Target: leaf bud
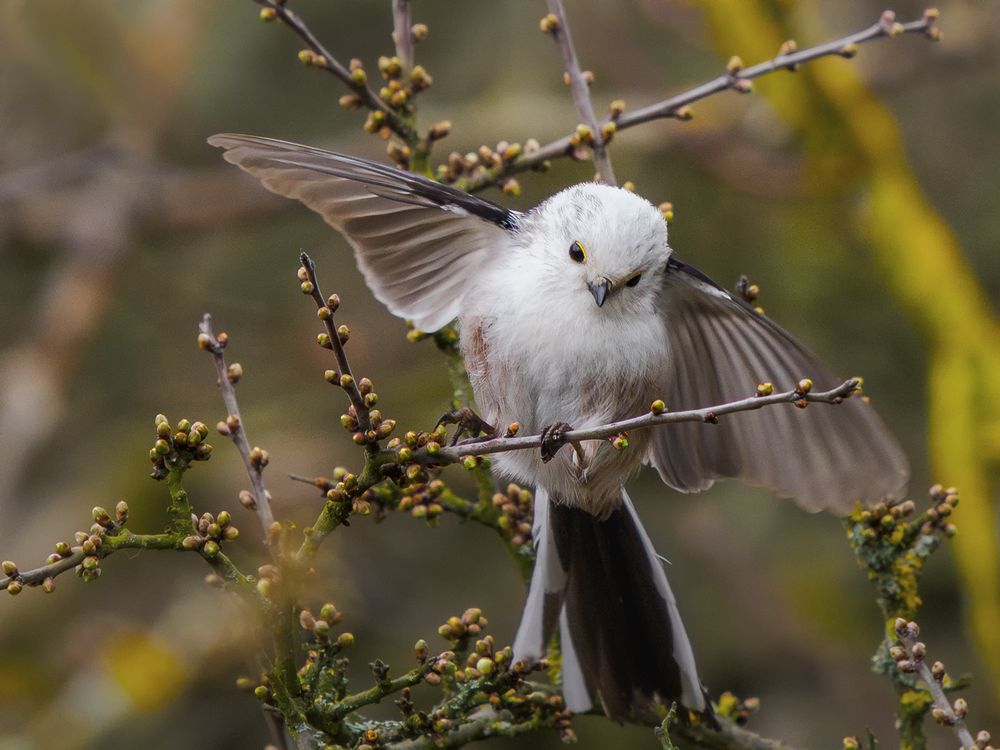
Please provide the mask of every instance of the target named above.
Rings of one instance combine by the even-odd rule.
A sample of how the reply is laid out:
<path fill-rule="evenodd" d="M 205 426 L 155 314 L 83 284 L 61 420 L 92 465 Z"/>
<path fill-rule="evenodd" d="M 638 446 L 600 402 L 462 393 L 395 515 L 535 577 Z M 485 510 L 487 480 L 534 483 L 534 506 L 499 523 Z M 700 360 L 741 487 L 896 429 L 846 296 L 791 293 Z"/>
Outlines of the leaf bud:
<path fill-rule="evenodd" d="M 549 13 L 542 18 L 539 23 L 539 28 L 543 33 L 554 34 L 559 30 L 559 21 L 557 16 L 553 13 Z"/>

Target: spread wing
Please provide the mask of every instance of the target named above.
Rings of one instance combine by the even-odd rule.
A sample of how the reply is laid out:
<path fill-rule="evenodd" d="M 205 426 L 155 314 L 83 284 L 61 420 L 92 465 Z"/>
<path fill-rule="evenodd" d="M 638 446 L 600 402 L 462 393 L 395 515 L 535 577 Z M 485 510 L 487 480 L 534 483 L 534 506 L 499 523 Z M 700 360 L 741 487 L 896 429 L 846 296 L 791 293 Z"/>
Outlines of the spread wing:
<path fill-rule="evenodd" d="M 301 201 L 344 235 L 354 249 L 358 265 L 375 296 L 395 314 L 412 320 L 418 328 L 433 332 L 455 318 L 468 281 L 516 227 L 520 215 L 488 201 L 410 173 L 367 160 L 282 141 L 246 135 L 220 134 L 207 139 L 210 144 L 225 149 L 224 158 L 258 178 L 272 192 Z"/>
<path fill-rule="evenodd" d="M 707 489 L 718 478 L 733 477 L 773 489 L 808 509 L 847 512 L 856 501 L 874 502 L 887 497 L 898 498 L 905 492 L 909 471 L 904 454 L 870 405 L 856 396 L 839 405 L 813 404 L 804 409 L 781 405 L 725 416 L 716 424 L 683 423 L 655 429 L 648 458 L 668 485 L 685 492 Z M 669 407 L 674 410 L 697 408 L 750 396 L 757 383 L 771 381 L 778 390 L 791 390 L 801 378 L 812 378 L 816 390 L 827 390 L 843 382 L 828 372 L 787 332 L 742 301 L 735 298 L 691 266 L 671 258 L 663 278 L 662 305 L 671 358 L 662 383 Z"/>

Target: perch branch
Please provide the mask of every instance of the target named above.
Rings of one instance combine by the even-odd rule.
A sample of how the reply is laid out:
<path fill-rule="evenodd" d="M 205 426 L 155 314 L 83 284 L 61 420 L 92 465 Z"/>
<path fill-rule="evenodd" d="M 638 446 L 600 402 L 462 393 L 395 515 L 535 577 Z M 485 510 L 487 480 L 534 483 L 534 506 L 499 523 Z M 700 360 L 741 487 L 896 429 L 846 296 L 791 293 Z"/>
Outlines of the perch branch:
<path fill-rule="evenodd" d="M 897 23 L 893 11 L 885 11 L 877 22 L 863 30 L 817 46 L 795 51 L 793 43 L 786 43 L 780 54 L 769 60 L 745 68 L 730 64 L 725 73 L 707 82 L 661 101 L 630 112 L 623 112 L 605 119 L 594 135 L 599 137 L 602 126 L 614 122 L 616 132 L 654 120 L 668 118 L 687 120 L 691 118 L 690 105 L 726 90 L 750 91 L 750 81 L 780 70 L 795 70 L 797 65 L 828 56 L 853 57 L 859 45 L 883 38 L 916 33 L 921 33 L 933 40 L 939 38 L 936 12 L 928 9 L 920 19 L 904 23 Z M 544 162 L 558 158 L 574 156 L 578 133 L 573 133 L 525 153 L 515 159 L 467 178 L 460 178 L 452 184 L 470 193 L 493 185 L 506 176 L 540 167 Z"/>
<path fill-rule="evenodd" d="M 565 66 L 574 103 L 583 123 L 588 129 L 594 163 L 603 182 L 610 185 L 617 185 L 608 153 L 605 147 L 605 137 L 594 111 L 589 91 L 589 85 L 581 70 L 573 43 L 562 0 L 546 0 L 551 15 L 542 20 L 559 46 Z"/>
<path fill-rule="evenodd" d="M 255 505 L 254 509 L 265 532 L 265 539 L 270 540 L 269 530 L 274 522 L 269 495 L 263 483 L 262 471 L 264 463 L 261 457 L 254 455 L 261 452 L 258 448 L 251 450 L 240 413 L 234 386 L 238 376 L 226 362 L 223 354 L 226 338 L 221 339 L 214 334 L 210 315 L 206 313 L 199 325 L 199 344 L 212 354 L 218 377 L 218 384 L 227 410 L 226 429 L 242 458 L 251 486 Z"/>
<path fill-rule="evenodd" d="M 599 440 L 612 438 L 632 430 L 683 422 L 705 422 L 714 423 L 720 417 L 739 412 L 756 410 L 764 407 L 792 403 L 803 405 L 812 403 L 839 404 L 860 388 L 860 380 L 852 377 L 829 391 L 815 392 L 805 392 L 797 389 L 764 395 L 757 395 L 723 404 L 676 412 L 653 410 L 643 415 L 594 427 L 568 431 L 564 433 L 565 443 L 574 443 L 585 440 Z M 520 450 L 541 448 L 542 435 L 516 437 L 504 437 L 464 442 L 449 448 L 440 447 L 430 458 L 435 463 L 458 462 L 464 457 Z"/>

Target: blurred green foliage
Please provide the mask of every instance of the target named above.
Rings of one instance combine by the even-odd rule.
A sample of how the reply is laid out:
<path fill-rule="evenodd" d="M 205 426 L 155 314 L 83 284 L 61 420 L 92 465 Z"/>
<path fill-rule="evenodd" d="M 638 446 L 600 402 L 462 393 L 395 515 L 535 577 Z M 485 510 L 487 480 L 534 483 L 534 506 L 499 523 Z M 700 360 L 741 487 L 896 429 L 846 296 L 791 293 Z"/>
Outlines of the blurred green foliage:
<path fill-rule="evenodd" d="M 193 345 L 196 322 L 207 308 L 232 335 L 245 369 L 240 401 L 253 440 L 269 448 L 277 513 L 300 523 L 315 516 L 317 500 L 308 487 L 278 480 L 285 472 L 323 473 L 354 458 L 353 447 L 336 424 L 342 407 L 322 381 L 325 359 L 313 344 L 316 322 L 294 287 L 298 250 L 309 248 L 344 301 L 355 368 L 378 382 L 380 395 L 402 425 L 430 427 L 451 396 L 444 363 L 432 346 L 407 344 L 404 327 L 369 297 L 343 241 L 305 210 L 270 198 L 221 164 L 203 138 L 217 131 L 256 132 L 380 158 L 382 145 L 359 129 L 364 117 L 340 109 L 337 82 L 296 62 L 297 43 L 284 29 L 258 23 L 251 1 L 209 5 L 183 0 L 11 0 L 0 12 L 0 292 L 6 301 L 0 327 L 0 548 L 8 558 L 40 562 L 50 544 L 82 525 L 89 507 L 127 497 L 136 526 L 159 519 L 164 499 L 146 476 L 146 434 L 156 412 L 221 417 L 210 366 Z M 1000 81 L 1000 17 L 994 4 L 952 0 L 942 4 L 943 44 L 903 38 L 865 47 L 854 61 L 828 60 L 759 81 L 754 97 L 719 96 L 698 106 L 692 123 L 659 122 L 619 134 L 611 149 L 617 173 L 654 202 L 673 201 L 672 247 L 725 284 L 745 272 L 763 287 L 762 305 L 838 371 L 865 375 L 866 389 L 908 450 L 917 491 L 934 479 L 962 488 L 954 567 L 941 555 L 926 570 L 921 618 L 926 638 L 954 669 L 965 664 L 978 678 L 969 699 L 978 724 L 999 725 L 1000 617 L 996 516 L 1000 355 L 993 305 L 998 289 Z M 893 692 L 867 669 L 870 647 L 882 620 L 833 518 L 806 515 L 759 491 L 726 482 L 704 497 L 676 497 L 644 474 L 633 492 L 651 534 L 672 565 L 669 571 L 708 686 L 763 699 L 751 728 L 799 745 L 830 745 L 869 726 L 886 742 L 892 737 Z M 0 604 L 0 748 L 249 747 L 268 738 L 255 702 L 232 688 L 250 628 L 234 605 L 203 585 L 200 561 L 144 555 L 112 559 L 98 584 L 61 580 L 53 598 L 33 592 Z M 379 525 L 357 522 L 331 545 L 315 576 L 317 601 L 334 599 L 358 635 L 357 660 L 406 664 L 415 637 L 431 637 L 444 615 L 473 605 L 489 609 L 494 633 L 513 634 L 523 595 L 521 577 L 488 530 L 447 522 L 432 531 L 399 515 Z M 858 28 L 876 19 L 884 5 L 813 0 L 580 0 L 569 8 L 582 65 L 595 71 L 595 105 L 621 97 L 634 107 L 715 75 L 732 53 L 749 62 L 772 56 L 789 36 L 804 45 Z M 536 30 L 543 5 L 414 0 L 414 15 L 431 28 L 416 54 L 436 79 L 421 101 L 421 122 L 455 122 L 437 156 L 500 141 L 560 137 L 577 122 L 553 45 Z M 391 48 L 389 2 L 296 0 L 295 6 L 336 54 L 373 61 Z M 220 449 L 211 469 L 192 477 L 189 491 L 238 516 L 242 469 L 234 453 Z M 523 179 L 522 208 L 591 173 L 592 165 L 567 163 Z M 654 745 L 647 731 L 581 718 L 576 729 L 584 746 Z M 906 18 L 924 7 L 907 2 L 895 8 Z M 552 747 L 556 735 L 519 740 Z"/>

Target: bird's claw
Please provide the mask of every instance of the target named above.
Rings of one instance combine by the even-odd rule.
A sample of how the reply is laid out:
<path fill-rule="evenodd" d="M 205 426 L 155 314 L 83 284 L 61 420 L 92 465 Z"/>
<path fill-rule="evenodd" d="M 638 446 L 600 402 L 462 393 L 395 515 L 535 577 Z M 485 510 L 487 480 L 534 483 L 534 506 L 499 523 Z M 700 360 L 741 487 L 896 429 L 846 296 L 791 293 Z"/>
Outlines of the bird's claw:
<path fill-rule="evenodd" d="M 572 430 L 571 426 L 564 422 L 558 422 L 545 426 L 541 431 L 541 457 L 544 464 L 553 458 L 566 441 L 565 435 Z"/>
<path fill-rule="evenodd" d="M 457 428 L 449 445 L 455 446 L 464 433 L 473 438 L 483 434 L 488 438 L 496 437 L 497 432 L 496 428 L 485 421 L 469 407 L 464 407 L 446 412 L 441 416 L 434 429 L 443 425 L 456 425 Z"/>

